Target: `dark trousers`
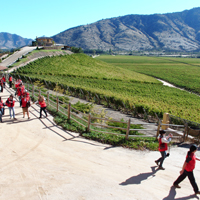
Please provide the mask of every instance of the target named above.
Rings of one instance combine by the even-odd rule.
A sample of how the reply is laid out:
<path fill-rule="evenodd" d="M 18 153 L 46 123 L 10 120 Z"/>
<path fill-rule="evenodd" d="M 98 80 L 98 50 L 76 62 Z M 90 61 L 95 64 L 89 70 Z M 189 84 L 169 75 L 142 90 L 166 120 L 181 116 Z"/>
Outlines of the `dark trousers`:
<path fill-rule="evenodd" d="M 42 110 L 44 112 L 47 117 L 46 108 L 47 107 L 40 107 L 40 117 L 42 117 Z"/>
<path fill-rule="evenodd" d="M 188 178 L 193 188 L 195 193 L 199 191 L 199 190 L 194 177 L 193 171 L 189 172 L 185 170 L 184 171 L 177 179 L 174 183 L 174 185 L 177 185 L 181 182 L 188 176 Z"/>
<path fill-rule="evenodd" d="M 166 157 L 166 151 L 160 151 L 161 155 L 161 156 L 157 161 L 159 164 L 160 162 L 159 167 L 162 167 L 162 165 L 164 161 L 164 160 Z"/>
<path fill-rule="evenodd" d="M 1 92 L 3 92 L 3 83 L 0 87 L 1 87 Z"/>
<path fill-rule="evenodd" d="M 12 88 L 12 81 L 9 81 L 9 87 Z"/>
<path fill-rule="evenodd" d="M 0 111 L 0 122 L 2 122 L 2 117 L 3 113 L 2 109 L 4 108 L 1 108 Z"/>

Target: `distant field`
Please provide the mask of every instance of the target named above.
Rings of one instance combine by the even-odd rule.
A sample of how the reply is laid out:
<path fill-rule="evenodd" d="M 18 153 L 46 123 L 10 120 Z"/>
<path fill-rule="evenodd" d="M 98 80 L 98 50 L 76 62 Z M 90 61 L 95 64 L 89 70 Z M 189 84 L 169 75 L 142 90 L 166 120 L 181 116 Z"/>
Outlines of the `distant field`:
<path fill-rule="evenodd" d="M 163 86 L 161 83 L 154 78 L 135 72 L 132 67 L 133 59 L 126 59 L 129 63 L 125 63 L 125 57 L 109 57 L 103 56 L 97 59 L 106 59 L 111 63 L 106 63 L 89 57 L 83 54 L 74 54 L 70 55 L 49 57 L 43 58 L 33 62 L 18 70 L 17 73 L 33 78 L 37 78 L 77 88 L 81 88 L 88 91 L 117 100 L 121 100 L 128 103 L 131 108 L 133 105 L 137 108 L 143 107 L 151 114 L 168 112 L 176 116 L 184 118 L 193 121 L 200 122 L 200 98 L 187 92 Z M 155 60 L 160 66 L 167 61 L 161 59 L 146 58 L 145 62 L 142 57 L 136 57 L 139 64 L 144 63 L 144 68 L 147 60 L 155 66 Z M 168 64 L 173 63 L 173 61 L 168 61 Z M 121 59 L 121 63 L 117 63 L 120 61 Z M 118 60 L 113 61 L 117 58 Z M 166 70 L 165 74 L 167 74 Z"/>
<path fill-rule="evenodd" d="M 162 57 L 128 56 L 114 56 L 104 55 L 96 58 L 96 59 L 104 61 L 113 65 L 118 66 L 122 68 L 148 75 L 159 78 L 180 87 L 194 92 L 200 94 L 200 59 L 190 58 L 174 58 Z"/>

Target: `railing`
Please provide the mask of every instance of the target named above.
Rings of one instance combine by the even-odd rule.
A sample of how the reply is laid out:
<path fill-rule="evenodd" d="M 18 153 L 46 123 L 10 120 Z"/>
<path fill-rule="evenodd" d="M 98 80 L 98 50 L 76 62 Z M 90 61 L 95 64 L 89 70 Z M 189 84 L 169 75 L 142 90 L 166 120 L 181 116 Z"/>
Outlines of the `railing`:
<path fill-rule="evenodd" d="M 56 111 L 61 113 L 66 116 L 68 120 L 72 120 L 74 121 L 86 129 L 87 132 L 93 131 L 103 133 L 116 135 L 125 136 L 126 139 L 136 137 L 153 137 L 157 134 L 153 135 L 129 135 L 130 131 L 140 131 L 144 132 L 147 131 L 151 131 L 156 133 L 158 131 L 155 127 L 155 129 L 130 129 L 131 121 L 131 119 L 128 120 L 128 122 L 125 122 L 103 118 L 95 117 L 90 114 L 86 114 L 72 107 L 71 103 L 67 104 L 59 100 L 58 95 L 56 98 L 53 96 L 48 92 L 43 92 L 40 88 L 39 90 L 36 86 L 26 83 L 24 83 L 27 89 L 31 92 L 33 97 L 37 97 L 38 95 L 42 95 L 46 97 L 47 99 L 47 105 L 55 109 Z M 92 120 L 97 120 L 110 122 L 114 122 L 126 124 L 127 126 L 126 128 L 110 126 L 106 124 L 94 123 L 92 123 Z M 111 129 L 123 130 L 127 133 L 125 134 L 121 134 L 110 131 L 108 130 Z M 139 123 L 137 124 L 144 125 L 150 124 L 155 126 L 158 124 L 154 123 Z M 94 129 L 96 127 L 100 127 L 105 129 L 102 130 Z M 65 105 L 68 107 L 66 108 L 65 108 L 61 105 Z"/>
<path fill-rule="evenodd" d="M 25 82 L 34 83 L 35 81 L 39 81 L 44 84 L 46 88 L 51 89 L 49 90 L 54 89 L 56 85 L 63 89 L 66 94 L 70 94 L 70 96 L 72 96 L 80 98 L 89 101 L 104 105 L 107 107 L 117 110 L 119 110 L 124 113 L 130 114 L 134 117 L 141 118 L 146 120 L 149 122 L 157 122 L 158 119 L 158 115 L 160 115 L 159 117 L 163 117 L 161 115 L 156 113 L 153 114 L 156 116 L 152 116 L 148 114 L 147 110 L 141 106 L 130 106 L 129 103 L 118 99 L 118 100 L 112 97 L 106 96 L 92 92 L 80 88 L 76 88 L 69 86 L 61 84 L 54 83 L 54 82 L 31 78 L 27 76 L 20 76 L 19 74 L 15 74 L 14 76 L 21 79 Z"/>
<path fill-rule="evenodd" d="M 25 83 L 27 89 L 31 92 L 33 97 L 35 97 L 41 94 L 47 97 L 47 105 L 53 108 L 58 112 L 62 113 L 63 115 L 67 116 L 68 120 L 70 120 L 70 119 L 74 121 L 85 128 L 87 132 L 94 131 L 102 133 L 110 134 L 119 135 L 125 136 L 126 139 L 130 138 L 139 137 L 157 137 L 161 128 L 161 126 L 168 126 L 180 128 L 184 129 L 183 132 L 183 136 L 173 136 L 173 138 L 183 138 L 183 141 L 188 138 L 188 124 L 184 122 L 184 125 L 178 125 L 174 124 L 162 123 L 161 122 L 159 118 L 156 113 L 156 118 L 158 119 L 158 123 L 138 123 L 136 124 L 145 125 L 158 125 L 157 129 L 131 129 L 130 127 L 131 123 L 131 119 L 128 120 L 128 122 L 117 121 L 104 118 L 100 118 L 92 116 L 91 114 L 87 114 L 83 113 L 72 107 L 70 103 L 68 104 L 65 103 L 60 101 L 58 97 L 54 97 L 47 92 L 48 93 L 43 93 L 41 89 L 39 89 L 33 84 Z M 96 120 L 94 119 L 98 119 L 102 121 L 114 122 L 127 124 L 126 128 L 116 127 L 112 126 L 108 126 L 107 124 L 92 123 L 92 120 Z M 151 135 L 129 135 L 130 131 L 143 131 L 141 132 L 150 131 L 155 132 L 155 136 Z M 108 129 L 112 129 L 123 130 L 127 133 L 125 134 L 121 134 L 113 132 L 109 132 Z M 150 118 L 144 108 L 143 107 L 144 114 L 149 122 L 149 118 Z M 28 77 L 29 78 L 24 77 L 24 81 L 32 83 L 31 79 Z M 94 127 L 101 127 L 106 128 L 102 131 L 103 130 L 94 129 Z M 134 116 L 139 114 L 135 108 L 134 112 Z M 95 95 L 99 103 L 100 103 L 100 98 L 99 100 L 98 95 Z M 61 102 L 62 106 L 64 103 L 67 107 L 67 109 L 60 105 Z M 108 105 L 110 104 L 106 97 L 103 98 L 107 101 Z M 171 130 L 169 131 L 172 132 L 177 132 L 177 130 Z M 84 93 L 80 88 L 81 94 L 85 94 Z M 44 81 L 46 86 L 48 85 L 46 81 Z M 125 109 L 126 107 L 122 101 Z M 89 94 L 88 92 L 89 96 L 90 98 L 90 92 Z M 67 89 L 70 91 L 70 88 Z M 165 130 L 168 132 L 169 130 Z M 79 115 L 75 114 L 78 113 Z"/>

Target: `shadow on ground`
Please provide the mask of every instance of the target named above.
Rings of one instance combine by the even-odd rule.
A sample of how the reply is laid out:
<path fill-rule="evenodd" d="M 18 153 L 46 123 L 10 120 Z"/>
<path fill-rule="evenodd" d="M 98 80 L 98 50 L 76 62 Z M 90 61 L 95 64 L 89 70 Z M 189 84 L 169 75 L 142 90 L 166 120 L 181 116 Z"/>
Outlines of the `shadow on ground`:
<path fill-rule="evenodd" d="M 145 173 L 141 173 L 135 176 L 131 177 L 125 181 L 119 184 L 119 185 L 123 185 L 136 184 L 141 184 L 141 182 L 148 179 L 148 178 L 152 178 L 156 176 L 155 174 L 158 170 L 155 168 L 158 166 L 154 166 L 150 168 L 152 169 L 151 170 L 153 171 Z"/>
<path fill-rule="evenodd" d="M 163 200 L 185 200 L 194 199 L 198 199 L 200 198 L 196 195 L 195 194 L 183 197 L 175 198 L 176 194 L 176 191 L 174 186 L 173 185 L 170 189 L 169 193 L 167 197 L 163 198 Z"/>

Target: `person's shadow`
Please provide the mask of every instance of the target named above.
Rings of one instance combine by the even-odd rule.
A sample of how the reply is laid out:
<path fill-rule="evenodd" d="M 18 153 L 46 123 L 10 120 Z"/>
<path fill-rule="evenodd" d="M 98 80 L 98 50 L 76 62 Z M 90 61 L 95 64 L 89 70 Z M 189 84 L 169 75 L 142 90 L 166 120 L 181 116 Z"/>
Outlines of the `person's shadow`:
<path fill-rule="evenodd" d="M 194 199 L 194 198 L 198 199 L 200 198 L 196 195 L 195 194 L 184 197 L 176 198 L 175 199 L 176 191 L 174 186 L 171 186 L 168 196 L 162 199 L 163 200 L 183 200 Z"/>
<path fill-rule="evenodd" d="M 151 167 L 152 172 L 142 173 L 139 174 L 135 176 L 130 177 L 130 178 L 123 182 L 118 185 L 124 185 L 135 184 L 139 184 L 144 180 L 145 180 L 149 177 L 151 177 L 149 176 L 155 177 L 155 173 L 159 170 L 155 169 L 157 166 L 153 166 L 155 167 Z"/>

